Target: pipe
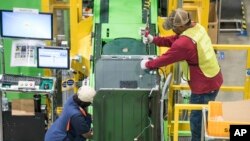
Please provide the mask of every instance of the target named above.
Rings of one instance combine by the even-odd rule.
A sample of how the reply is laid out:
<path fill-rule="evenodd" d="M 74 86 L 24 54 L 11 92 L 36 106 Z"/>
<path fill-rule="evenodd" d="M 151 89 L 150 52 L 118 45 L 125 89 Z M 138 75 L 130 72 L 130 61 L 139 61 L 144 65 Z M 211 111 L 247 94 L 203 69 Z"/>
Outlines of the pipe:
<path fill-rule="evenodd" d="M 171 81 L 172 77 L 172 73 L 169 73 L 165 82 L 163 88 L 160 101 L 160 118 L 161 134 L 161 141 L 164 141 L 164 123 L 163 114 L 164 106 L 163 108 L 164 104 L 164 97 L 167 92 L 167 91 L 169 87 L 169 85 Z"/>

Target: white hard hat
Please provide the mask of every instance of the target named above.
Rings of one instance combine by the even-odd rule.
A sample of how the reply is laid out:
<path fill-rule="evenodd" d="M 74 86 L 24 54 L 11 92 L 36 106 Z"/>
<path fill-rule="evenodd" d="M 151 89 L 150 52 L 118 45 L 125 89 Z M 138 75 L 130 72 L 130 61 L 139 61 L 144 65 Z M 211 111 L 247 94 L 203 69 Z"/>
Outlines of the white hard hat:
<path fill-rule="evenodd" d="M 79 99 L 84 102 L 91 102 L 92 104 L 93 100 L 94 96 L 95 96 L 96 92 L 92 87 L 88 86 L 81 86 L 78 90 L 77 94 Z"/>

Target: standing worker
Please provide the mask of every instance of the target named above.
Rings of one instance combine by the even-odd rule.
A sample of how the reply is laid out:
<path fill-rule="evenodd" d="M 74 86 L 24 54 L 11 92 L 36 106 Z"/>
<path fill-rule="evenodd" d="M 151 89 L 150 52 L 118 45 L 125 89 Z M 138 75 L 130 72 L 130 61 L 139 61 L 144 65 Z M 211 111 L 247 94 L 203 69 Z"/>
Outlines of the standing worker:
<path fill-rule="evenodd" d="M 96 93 L 94 89 L 88 86 L 84 86 L 80 87 L 77 93 L 69 97 L 66 102 L 63 108 L 63 111 L 59 118 L 53 123 L 46 133 L 45 137 L 45 141 L 84 141 L 88 139 L 92 138 L 93 134 L 91 128 L 91 116 L 87 113 L 86 108 L 91 104 Z"/>
<path fill-rule="evenodd" d="M 177 34 L 171 36 L 165 37 L 153 36 L 149 34 L 148 36 L 143 36 L 143 41 L 145 44 L 149 43 L 153 43 L 159 46 L 167 46 L 171 48 L 166 52 L 160 56 L 152 60 L 146 59 L 141 60 L 141 69 L 154 69 L 171 64 L 175 62 L 181 61 L 181 65 L 183 72 L 183 76 L 190 86 L 191 92 L 190 104 L 208 104 L 209 101 L 214 101 L 223 82 L 223 78 L 216 56 L 215 52 L 212 46 L 211 40 L 208 35 L 206 31 L 199 23 L 195 23 L 191 21 L 191 17 L 189 13 L 183 9 L 177 8 L 179 9 L 174 10 L 163 24 L 163 28 L 167 30 L 171 29 Z M 190 125 L 192 136 L 192 141 L 201 141 L 201 130 L 202 114 L 201 110 L 192 110 L 190 117 Z"/>

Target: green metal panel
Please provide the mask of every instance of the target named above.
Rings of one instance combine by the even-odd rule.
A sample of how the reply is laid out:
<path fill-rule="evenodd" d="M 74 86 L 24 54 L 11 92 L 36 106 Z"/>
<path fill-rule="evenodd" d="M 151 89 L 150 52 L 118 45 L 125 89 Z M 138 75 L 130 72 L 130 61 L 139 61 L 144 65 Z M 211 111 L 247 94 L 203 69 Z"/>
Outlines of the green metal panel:
<path fill-rule="evenodd" d="M 19 74 L 31 76 L 35 76 L 42 75 L 43 73 L 43 69 L 39 69 L 35 67 L 12 67 L 10 66 L 11 62 L 11 53 L 12 43 L 12 39 L 4 39 L 4 53 L 5 57 L 4 55 L 5 61 L 5 73 L 10 74 Z"/>
<path fill-rule="evenodd" d="M 102 48 L 104 44 L 113 40 L 117 38 L 133 38 L 141 41 L 141 36 L 139 33 L 140 28 L 146 28 L 145 19 L 146 19 L 145 10 L 143 10 L 144 4 L 142 0 L 105 0 L 102 1 L 98 0 L 94 0 L 94 7 L 95 23 L 100 23 L 97 29 L 95 26 L 95 39 L 94 43 L 95 47 L 95 59 L 99 58 Z M 157 0 L 151 0 L 150 18 L 151 22 L 150 27 L 150 33 L 154 35 L 157 29 L 156 24 L 157 21 Z M 156 54 L 155 47 L 156 46 L 150 45 L 150 49 L 149 54 Z"/>
<path fill-rule="evenodd" d="M 93 113 L 94 121 L 93 119 L 94 140 L 99 141 L 133 141 L 138 136 L 138 140 L 148 141 L 156 141 L 160 140 L 160 131 L 159 120 L 160 122 L 159 113 L 160 110 L 159 105 L 159 96 L 158 91 L 153 91 L 151 100 L 148 96 L 151 90 L 134 90 L 114 89 L 110 90 L 99 90 L 96 95 L 94 99 L 93 106 Z M 150 126 L 151 123 L 154 127 Z"/>
<path fill-rule="evenodd" d="M 12 40 L 10 39 L 4 39 L 4 47 L 5 69 L 5 73 L 10 74 L 25 75 L 30 76 L 34 76 L 43 75 L 43 70 L 41 69 L 36 68 L 32 67 L 12 67 L 10 66 L 11 58 L 11 50 Z M 15 93 L 9 92 L 8 91 L 7 96 L 10 101 L 13 99 L 26 98 L 33 98 L 33 93 L 23 93 L 25 94 L 19 93 Z M 1 72 L 2 74 L 2 64 L 0 64 Z M 44 103 L 43 101 L 42 103 Z"/>
<path fill-rule="evenodd" d="M 0 0 L 0 9 L 12 9 L 13 7 L 26 8 L 31 8 L 40 9 L 41 7 L 41 0 Z"/>
<path fill-rule="evenodd" d="M 148 96 L 150 92 L 150 89 L 145 90 L 137 89 L 127 90 L 129 89 L 118 89 L 105 90 L 100 89 L 95 97 L 93 105 L 93 113 L 94 121 L 93 119 L 94 139 L 96 141 L 133 141 L 138 136 L 138 141 L 159 141 L 161 136 L 160 127 L 160 108 L 159 91 L 153 91 L 153 98 L 149 100 Z M 95 36 L 94 41 L 94 60 L 98 60 L 101 56 L 102 51 L 108 52 L 114 55 L 113 48 L 118 46 L 112 44 L 106 49 L 102 50 L 104 46 L 112 42 L 116 39 L 125 38 L 131 38 L 135 40 L 141 41 L 141 37 L 139 34 L 139 29 L 147 27 L 145 23 L 143 23 L 143 17 L 145 19 L 142 9 L 144 4 L 142 0 L 94 0 L 95 31 L 94 29 Z M 151 4 L 151 19 L 150 30 L 154 35 L 156 28 L 157 14 L 157 1 L 155 0 Z M 155 49 L 152 45 L 150 48 L 149 54 L 156 54 Z M 127 41 L 124 46 L 130 46 L 131 42 Z M 150 120 L 154 126 L 154 129 L 150 125 Z M 93 67 L 97 64 L 94 61 Z M 93 82 L 96 79 L 90 78 Z M 96 75 L 90 75 L 94 77 Z"/>
<path fill-rule="evenodd" d="M 100 0 L 94 0 L 94 22 L 96 23 L 100 23 L 100 14 L 101 16 L 100 11 Z"/>
<path fill-rule="evenodd" d="M 136 40 L 132 38 L 118 38 L 109 42 L 103 46 L 102 54 L 105 55 L 147 55 L 147 53 L 145 49 L 145 44 L 143 44 L 140 40 Z"/>
<path fill-rule="evenodd" d="M 158 7 L 157 0 L 150 0 L 151 4 L 151 10 L 150 8 L 151 12 L 151 23 L 157 23 L 157 20 L 158 16 L 157 12 L 156 12 Z M 156 29 L 158 29 L 157 26 Z"/>
<path fill-rule="evenodd" d="M 145 24 L 139 23 L 141 24 L 128 24 L 124 23 L 114 24 L 110 23 L 112 24 L 102 24 L 102 32 L 101 30 L 102 35 L 101 35 L 103 40 L 105 41 L 109 41 L 116 38 L 125 37 L 133 38 L 137 39 L 141 39 L 141 35 L 140 37 L 139 32 L 140 28 L 145 27 Z"/>
<path fill-rule="evenodd" d="M 5 73 L 10 74 L 21 74 L 30 76 L 34 76 L 43 75 L 43 69 L 40 69 L 32 67 L 10 67 L 11 55 L 12 39 L 10 38 L 7 38 L 3 39 L 3 40 L 5 65 Z M 31 8 L 40 10 L 41 8 L 41 1 L 39 0 L 0 0 L 0 9 L 8 10 L 12 10 L 14 7 L 17 8 Z M 26 98 L 33 98 L 33 94 L 29 94 L 27 93 L 23 94 L 15 93 L 8 93 L 8 97 L 10 101 L 11 99 Z M 3 67 L 1 61 L 0 64 L 1 73 L 3 73 L 2 70 Z"/>
<path fill-rule="evenodd" d="M 11 67 L 10 65 L 12 41 L 12 39 L 8 38 L 10 39 L 3 39 L 4 52 L 5 58 L 5 72 L 9 74 L 20 74 L 27 75 L 36 76 L 40 74 L 41 75 L 43 74 L 43 70 L 42 69 L 27 67 Z M 29 8 L 40 9 L 41 5 L 41 1 L 39 0 L 21 0 L 23 1 L 17 0 L 0 0 L 0 9 L 13 9 L 14 7 L 23 8 Z M 1 63 L 0 65 L 2 65 Z M 2 68 L 2 66 L 0 67 Z M 2 71 L 2 69 L 0 70 Z"/>
<path fill-rule="evenodd" d="M 109 23 L 141 23 L 142 21 L 142 1 L 140 0 L 109 0 Z"/>

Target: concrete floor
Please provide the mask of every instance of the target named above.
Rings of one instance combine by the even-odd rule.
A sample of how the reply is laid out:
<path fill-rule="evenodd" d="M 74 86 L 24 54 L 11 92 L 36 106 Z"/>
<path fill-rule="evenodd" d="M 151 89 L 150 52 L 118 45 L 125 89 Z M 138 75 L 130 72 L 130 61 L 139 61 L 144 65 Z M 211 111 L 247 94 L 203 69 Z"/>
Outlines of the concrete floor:
<path fill-rule="evenodd" d="M 224 86 L 243 86 L 244 84 L 246 72 L 246 66 L 247 52 L 245 51 L 241 51 L 236 50 L 232 51 L 222 51 L 224 54 L 224 59 L 219 59 L 219 61 L 222 71 L 224 79 Z M 239 45 L 246 44 L 250 44 L 250 38 L 249 36 L 245 36 L 239 35 L 239 32 L 220 32 L 219 37 L 218 44 L 232 44 Z M 222 101 L 227 101 L 242 100 L 243 98 L 243 93 L 239 92 L 226 92 L 220 91 L 217 100 Z"/>
<path fill-rule="evenodd" d="M 219 59 L 219 61 L 222 71 L 224 79 L 224 86 L 243 86 L 245 81 L 246 71 L 246 66 L 247 52 L 245 51 L 233 50 L 235 51 L 222 51 L 224 54 L 224 59 Z M 250 44 L 250 37 L 248 36 L 240 36 L 238 32 L 234 32 L 228 33 L 230 32 L 223 32 L 225 33 L 220 33 L 219 37 L 218 44 L 232 44 L 239 45 L 246 44 Z M 217 100 L 222 101 L 227 101 L 242 100 L 243 98 L 243 93 L 239 92 L 226 92 L 220 91 Z"/>
<path fill-rule="evenodd" d="M 219 59 L 219 61 L 222 71 L 224 79 L 224 86 L 243 86 L 244 84 L 246 73 L 246 66 L 247 52 L 245 51 L 240 51 L 237 50 L 233 51 L 222 51 L 224 54 L 224 59 Z M 218 44 L 236 44 L 234 45 L 250 44 L 250 36 L 249 38 L 250 32 L 250 9 L 249 11 L 250 5 L 250 1 L 248 0 L 244 0 L 244 5 L 246 16 L 246 20 L 247 30 L 248 36 L 240 35 L 240 32 L 219 32 L 218 35 Z M 239 92 L 226 92 L 220 91 L 218 96 L 216 100 L 221 101 L 226 101 L 243 100 L 243 93 Z"/>

